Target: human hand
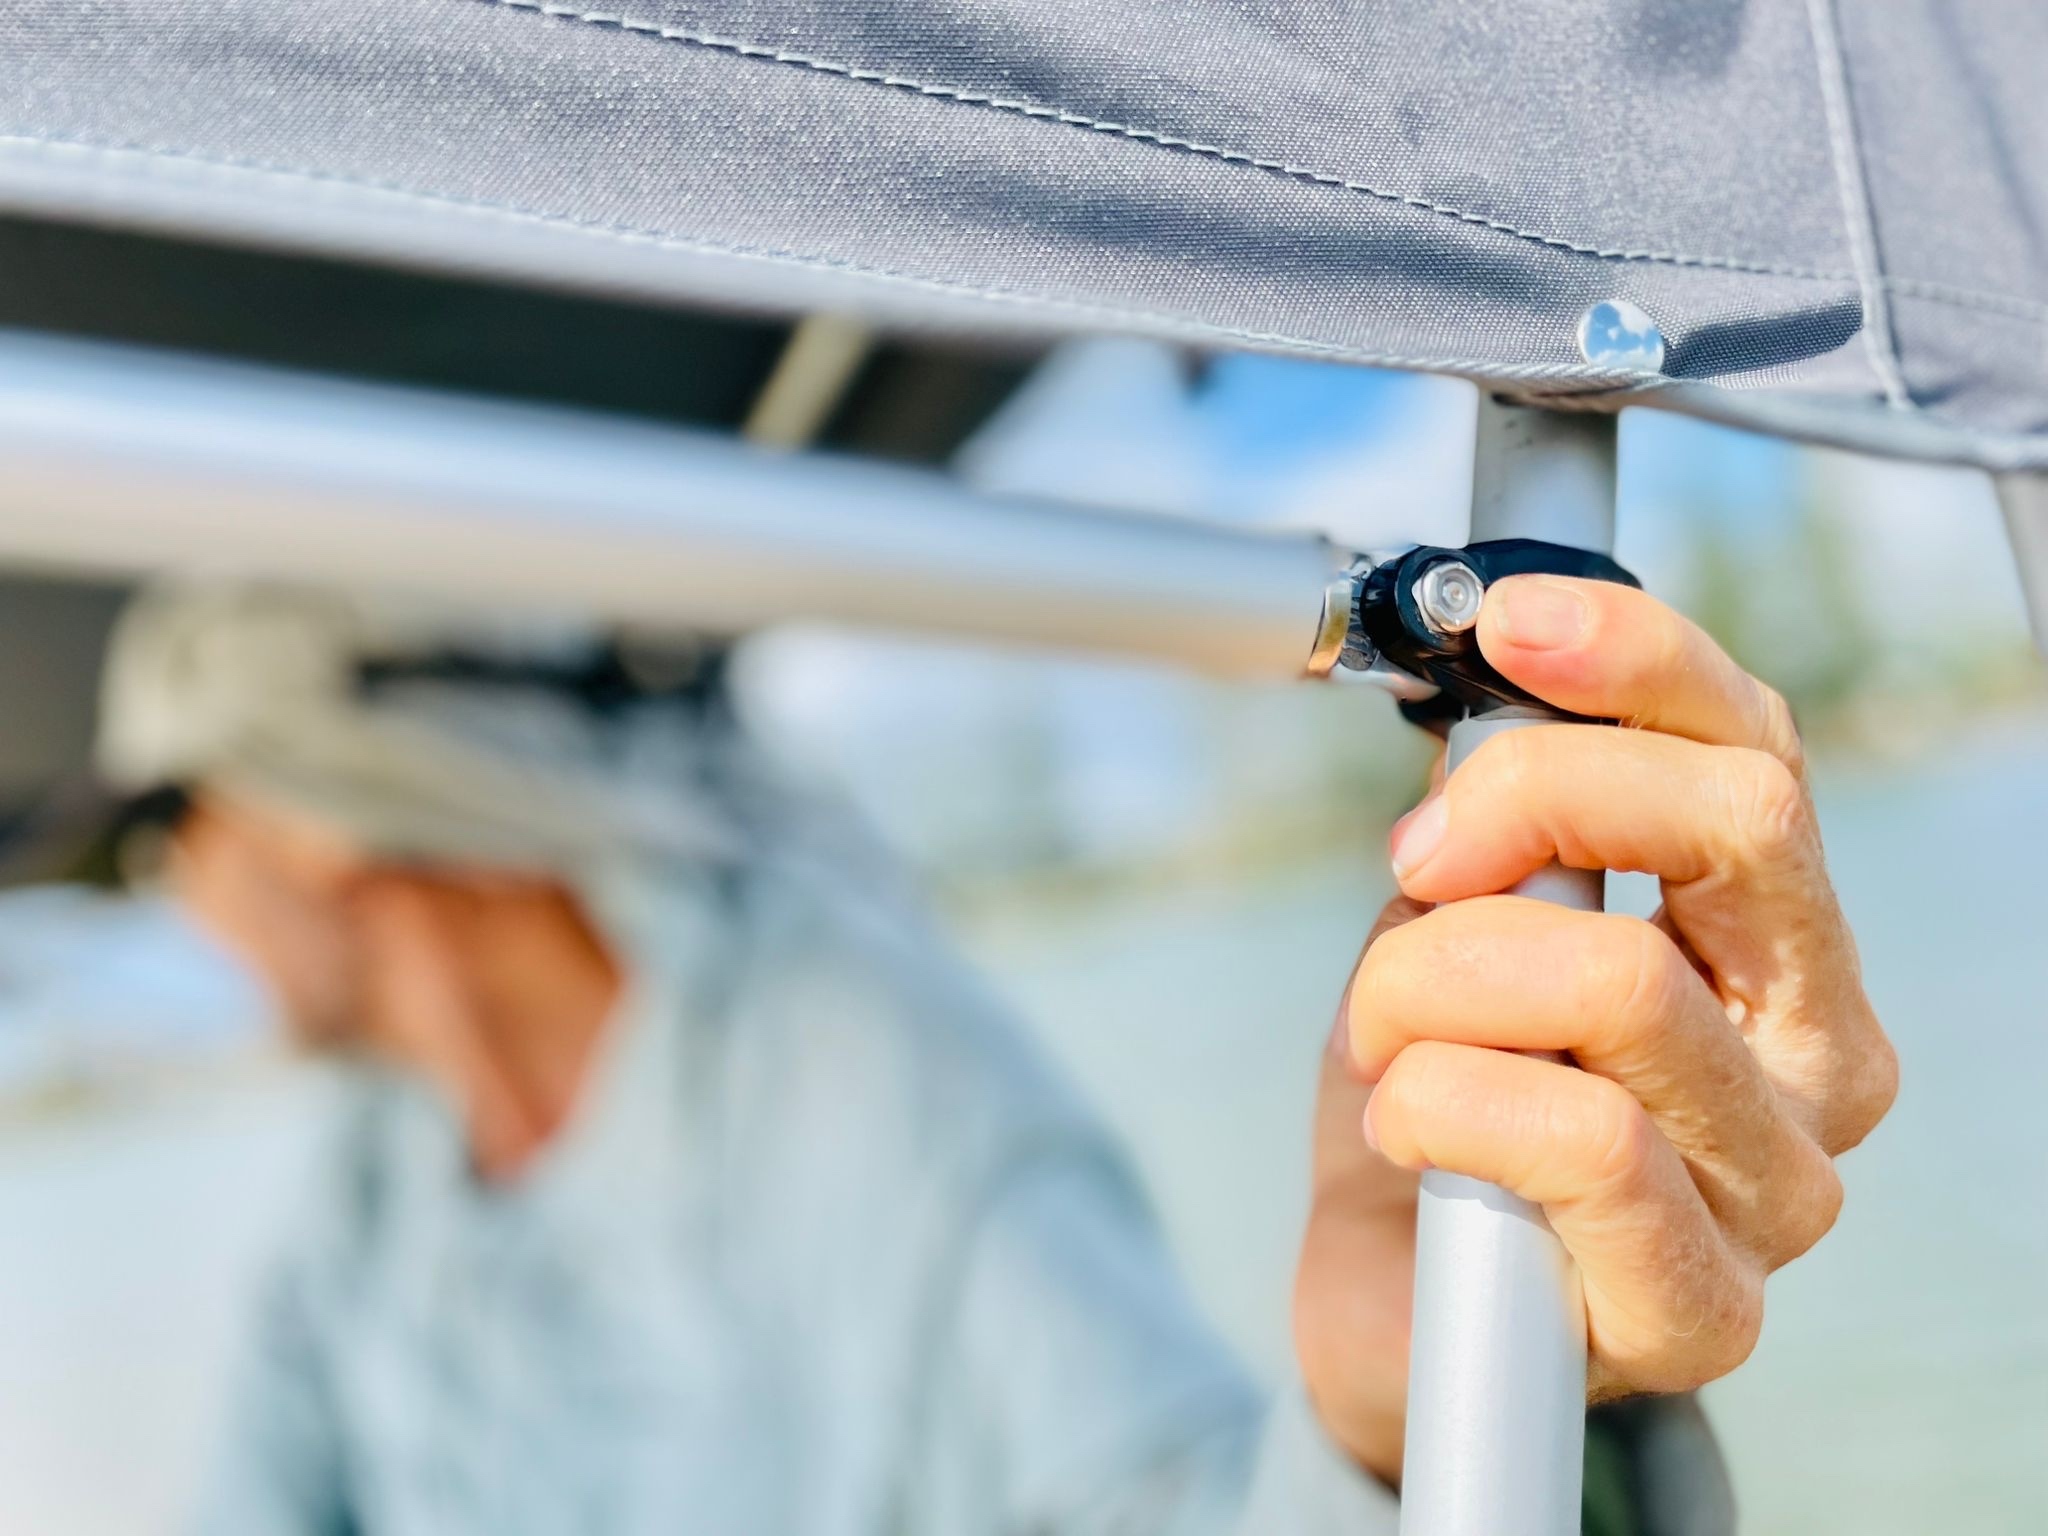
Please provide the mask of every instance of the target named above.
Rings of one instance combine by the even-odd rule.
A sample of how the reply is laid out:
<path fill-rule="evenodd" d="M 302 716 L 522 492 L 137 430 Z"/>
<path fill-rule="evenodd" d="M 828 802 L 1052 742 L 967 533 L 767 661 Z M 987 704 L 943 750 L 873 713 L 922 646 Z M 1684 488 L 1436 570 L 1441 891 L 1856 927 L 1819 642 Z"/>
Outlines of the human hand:
<path fill-rule="evenodd" d="M 1590 1397 L 1687 1390 L 1732 1371 L 1751 1351 L 1762 1323 L 1764 1277 L 1813 1245 L 1833 1225 L 1842 1197 L 1832 1158 L 1864 1138 L 1896 1094 L 1897 1062 L 1864 994 L 1855 949 L 1824 868 L 1798 737 L 1782 699 L 1740 669 L 1697 628 L 1645 594 L 1613 584 L 1529 575 L 1489 590 L 1477 634 L 1484 655 L 1502 674 L 1560 708 L 1626 725 L 1545 724 L 1491 738 L 1395 829 L 1391 847 L 1402 894 L 1383 914 L 1347 989 L 1318 1096 L 1313 1207 L 1296 1281 L 1296 1342 L 1305 1384 L 1327 1428 L 1364 1466 L 1397 1479 L 1403 1423 L 1417 1171 L 1433 1166 L 1497 1183 L 1540 1205 L 1580 1268 L 1587 1314 Z M 1555 859 L 1571 867 L 1642 871 L 1659 876 L 1665 905 L 1652 920 L 1577 911 L 1496 893 Z M 1517 1052 L 1569 1053 L 1566 1065 Z"/>

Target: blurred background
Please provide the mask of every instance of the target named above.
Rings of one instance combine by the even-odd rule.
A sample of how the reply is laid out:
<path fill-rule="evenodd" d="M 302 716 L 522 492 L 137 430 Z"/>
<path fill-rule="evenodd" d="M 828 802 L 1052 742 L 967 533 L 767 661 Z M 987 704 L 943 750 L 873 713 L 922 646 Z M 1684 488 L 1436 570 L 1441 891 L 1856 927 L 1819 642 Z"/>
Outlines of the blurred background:
<path fill-rule="evenodd" d="M 1751 1533 L 2040 1532 L 2048 1501 L 2048 1160 L 2048 903 L 2048 703 L 1988 485 L 1974 474 L 1877 464 L 1639 412 L 1624 421 L 1621 558 L 1790 697 L 1809 735 L 1831 861 L 1863 946 L 1871 990 L 1903 1056 L 1904 1090 L 1892 1118 L 1844 1164 L 1849 1206 L 1834 1237 L 1773 1282 L 1766 1335 L 1752 1363 L 1709 1394 Z M 1429 752 L 1384 699 L 1349 690 L 1231 688 L 1144 670 L 790 631 L 749 641 L 735 660 L 743 709 L 800 772 L 849 792 L 916 866 L 957 934 L 1136 1146 L 1173 1239 L 1216 1321 L 1268 1375 L 1286 1370 L 1288 1282 L 1304 1201 L 1306 1112 L 1318 1053 L 1359 939 L 1388 891 L 1383 832 L 1418 791 Z M 128 1533 L 171 1529 L 199 1473 L 242 1306 L 330 1100 L 320 1069 L 284 1058 L 247 983 L 153 902 L 30 883 L 0 896 L 0 1532 Z M 962 472 L 988 487 L 1164 512 L 1323 528 L 1359 544 L 1463 539 L 1474 395 L 1449 381 L 1252 358 L 1191 365 L 1151 345 L 1103 341 L 1060 352 L 1015 391 L 961 452 Z M 82 757 L 91 722 L 91 680 L 118 590 L 18 576 L 0 586 L 0 816 L 28 817 Z M 1614 902 L 1647 911 L 1655 892 L 1615 879 Z"/>

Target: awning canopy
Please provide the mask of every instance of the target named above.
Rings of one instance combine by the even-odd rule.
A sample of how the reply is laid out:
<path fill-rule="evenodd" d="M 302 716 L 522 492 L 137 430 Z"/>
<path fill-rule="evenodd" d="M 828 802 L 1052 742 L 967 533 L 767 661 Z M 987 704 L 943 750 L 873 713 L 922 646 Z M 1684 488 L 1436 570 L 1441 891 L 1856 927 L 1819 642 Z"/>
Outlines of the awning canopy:
<path fill-rule="evenodd" d="M 846 308 L 894 325 L 1039 335 L 1109 330 L 1451 373 L 1560 403 L 1666 405 L 1801 438 L 2007 469 L 2048 467 L 2048 9 L 2022 0 L 1591 0 L 1561 6 L 1514 0 L 1180 0 L 619 0 L 605 10 L 508 0 L 15 0 L 0 23 L 0 210 L 669 304 L 785 313 Z M 1662 362 L 1582 352 L 1582 321 L 1619 300 L 1662 332 Z"/>

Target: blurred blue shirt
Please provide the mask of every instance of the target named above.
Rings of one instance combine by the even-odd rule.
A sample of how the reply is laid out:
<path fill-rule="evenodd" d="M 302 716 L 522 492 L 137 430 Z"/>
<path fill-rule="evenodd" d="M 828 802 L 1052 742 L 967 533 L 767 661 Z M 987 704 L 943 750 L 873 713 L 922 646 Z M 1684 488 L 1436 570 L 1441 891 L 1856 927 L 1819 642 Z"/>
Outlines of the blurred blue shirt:
<path fill-rule="evenodd" d="M 729 887 L 670 885 L 626 917 L 641 967 L 573 1121 L 526 1177 L 501 1187 L 471 1177 L 459 1120 L 422 1084 L 365 1068 L 266 1298 L 199 1530 L 224 1536 L 740 1532 L 772 1536 L 970 1536 L 1392 1531 L 1393 1498 L 1332 1449 L 1295 1390 L 1272 1413 L 1190 1304 L 1119 1149 L 1020 1032 L 913 917 L 855 892 L 765 869 Z"/>

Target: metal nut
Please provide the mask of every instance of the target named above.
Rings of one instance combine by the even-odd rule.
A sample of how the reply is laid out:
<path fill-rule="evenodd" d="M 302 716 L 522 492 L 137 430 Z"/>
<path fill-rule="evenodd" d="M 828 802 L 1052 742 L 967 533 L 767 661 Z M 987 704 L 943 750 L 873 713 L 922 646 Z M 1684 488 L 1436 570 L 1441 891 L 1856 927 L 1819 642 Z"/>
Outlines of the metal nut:
<path fill-rule="evenodd" d="M 1416 580 L 1413 592 L 1417 610 L 1433 633 L 1447 639 L 1467 633 L 1477 625 L 1485 589 L 1484 581 L 1471 566 L 1460 560 L 1440 560 L 1426 568 Z"/>

